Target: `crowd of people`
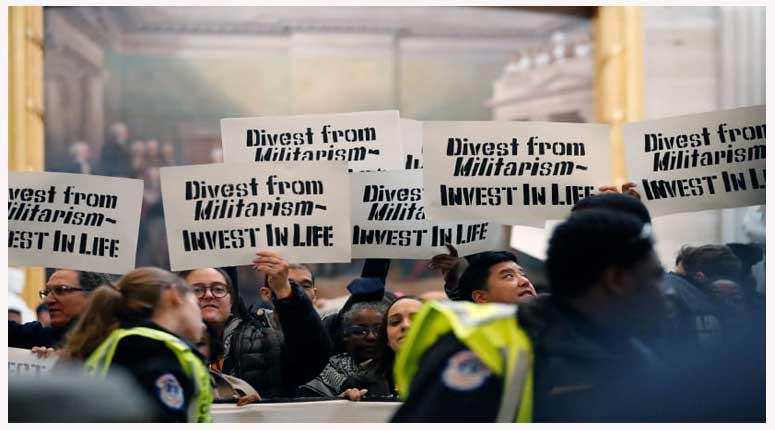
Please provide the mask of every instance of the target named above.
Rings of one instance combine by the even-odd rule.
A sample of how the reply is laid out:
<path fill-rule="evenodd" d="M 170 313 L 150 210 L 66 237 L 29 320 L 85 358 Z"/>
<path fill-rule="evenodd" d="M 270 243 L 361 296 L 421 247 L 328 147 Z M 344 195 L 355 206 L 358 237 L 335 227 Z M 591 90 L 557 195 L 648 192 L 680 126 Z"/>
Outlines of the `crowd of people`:
<path fill-rule="evenodd" d="M 40 292 L 50 323 L 9 321 L 9 347 L 32 349 L 36 354 L 59 356 L 57 368 L 79 368 L 92 377 L 109 380 L 117 370 L 127 371 L 155 406 L 154 421 L 208 422 L 212 402 L 232 402 L 240 406 L 259 401 L 322 398 L 404 400 L 392 420 L 400 422 L 534 421 L 538 422 L 665 421 L 764 421 L 764 302 L 750 268 L 764 257 L 756 245 L 709 245 L 680 248 L 674 267 L 667 274 L 656 256 L 650 215 L 631 186 L 622 193 L 610 191 L 585 198 L 574 206 L 570 216 L 553 231 L 548 246 L 546 265 L 550 292 L 538 294 L 513 252 L 493 250 L 461 258 L 453 247 L 429 263 L 443 275 L 444 300 L 405 296 L 386 287 L 389 260 L 367 259 L 362 275 L 347 286 L 350 296 L 339 311 L 321 316 L 316 308 L 315 274 L 308 266 L 290 263 L 273 251 L 257 250 L 252 268 L 266 278 L 260 293 L 271 307 L 249 306 L 242 298 L 239 286 L 235 268 L 202 268 L 174 274 L 156 267 L 141 267 L 116 279 L 97 273 L 63 269 L 55 271 Z"/>

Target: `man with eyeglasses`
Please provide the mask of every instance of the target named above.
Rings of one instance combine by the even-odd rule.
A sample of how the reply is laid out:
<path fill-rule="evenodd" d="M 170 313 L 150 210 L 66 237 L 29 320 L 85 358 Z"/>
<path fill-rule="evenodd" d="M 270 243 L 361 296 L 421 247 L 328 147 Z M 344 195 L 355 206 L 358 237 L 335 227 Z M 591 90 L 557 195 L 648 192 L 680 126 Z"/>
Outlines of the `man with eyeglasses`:
<path fill-rule="evenodd" d="M 68 329 L 73 326 L 86 304 L 91 291 L 102 285 L 110 285 L 111 282 L 107 275 L 100 273 L 63 269 L 59 269 L 50 276 L 44 289 L 39 292 L 40 297 L 47 306 L 50 317 L 50 327 L 46 327 L 37 321 L 24 324 L 9 321 L 9 347 L 29 349 L 40 347 L 52 348 L 57 347 L 64 337 Z"/>
<path fill-rule="evenodd" d="M 301 287 L 314 306 L 317 306 L 317 289 L 315 286 L 315 278 L 310 267 L 304 264 L 289 263 L 288 268 L 288 280 Z M 262 299 L 266 304 L 272 304 L 272 289 L 267 286 L 262 286 L 259 291 Z"/>

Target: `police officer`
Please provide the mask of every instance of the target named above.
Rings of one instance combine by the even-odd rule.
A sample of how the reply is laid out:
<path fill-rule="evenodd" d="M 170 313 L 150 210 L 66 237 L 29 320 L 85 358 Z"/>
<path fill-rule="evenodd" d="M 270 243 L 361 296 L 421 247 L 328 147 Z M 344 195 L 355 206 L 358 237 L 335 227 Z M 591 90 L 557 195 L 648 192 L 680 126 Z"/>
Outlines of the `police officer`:
<path fill-rule="evenodd" d="M 160 422 L 211 422 L 210 408 L 212 397 L 209 375 L 202 356 L 192 344 L 201 338 L 203 327 L 201 313 L 195 296 L 183 280 L 167 271 L 155 268 L 140 268 L 126 274 L 117 282 L 117 288 L 101 287 L 94 292 L 81 319 L 69 335 L 63 353 L 67 359 L 87 359 L 84 366 L 87 374 L 102 378 L 107 377 L 112 366 L 121 366 L 130 373 L 158 407 Z"/>
<path fill-rule="evenodd" d="M 663 271 L 654 253 L 649 225 L 630 215 L 608 211 L 586 210 L 574 214 L 555 230 L 549 244 L 547 268 L 553 295 L 539 297 L 516 307 L 512 305 L 431 302 L 417 315 L 394 368 L 399 395 L 406 401 L 393 418 L 396 422 L 588 421 L 631 420 L 638 378 L 646 377 L 654 358 L 649 349 L 633 336 L 647 317 L 658 317 L 663 304 L 658 287 Z"/>

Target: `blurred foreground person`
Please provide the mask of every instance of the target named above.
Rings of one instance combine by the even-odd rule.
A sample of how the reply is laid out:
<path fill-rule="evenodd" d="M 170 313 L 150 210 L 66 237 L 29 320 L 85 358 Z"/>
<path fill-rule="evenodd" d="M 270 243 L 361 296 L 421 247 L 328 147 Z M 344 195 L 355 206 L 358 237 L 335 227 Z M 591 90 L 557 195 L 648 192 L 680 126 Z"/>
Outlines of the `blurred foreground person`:
<path fill-rule="evenodd" d="M 95 380 L 83 377 L 83 368 L 59 368 L 42 377 L 9 374 L 8 385 L 8 423 L 124 423 L 149 422 L 157 419 L 156 409 L 153 403 L 137 385 L 134 378 L 119 369 L 114 369 L 109 380 Z"/>
<path fill-rule="evenodd" d="M 196 297 L 183 280 L 169 272 L 155 268 L 140 268 L 126 274 L 118 282 L 116 288 L 100 287 L 92 295 L 82 317 L 69 335 L 63 353 L 64 360 L 85 360 L 84 368 L 88 374 L 101 378 L 109 377 L 111 367 L 118 366 L 128 371 L 159 408 L 161 422 L 211 422 L 210 407 L 213 398 L 209 375 L 202 356 L 193 345 L 201 338 L 203 327 L 201 314 Z"/>
<path fill-rule="evenodd" d="M 651 223 L 651 217 L 648 210 L 641 200 L 632 183 L 628 183 L 623 186 L 624 191 L 620 193 L 612 186 L 600 187 L 601 194 L 595 194 L 584 198 L 575 203 L 571 209 L 571 213 L 587 210 L 607 210 L 624 213 L 634 216 L 645 223 Z"/>
<path fill-rule="evenodd" d="M 41 321 L 37 321 L 21 324 L 9 320 L 8 333 L 8 347 L 31 349 L 37 347 L 51 348 L 56 347 L 63 341 L 66 333 L 75 323 L 83 310 L 89 298 L 89 294 L 101 285 L 110 285 L 110 281 L 106 274 L 65 269 L 61 269 L 54 272 L 47 281 L 45 288 L 38 293 L 46 305 L 48 312 L 49 326 L 44 325 Z"/>
<path fill-rule="evenodd" d="M 376 353 L 374 359 L 367 364 L 364 368 L 346 379 L 342 386 L 344 397 L 354 401 L 363 398 L 398 399 L 393 374 L 393 369 L 396 354 L 400 349 L 408 333 L 413 319 L 422 306 L 422 301 L 416 297 L 410 296 L 401 296 L 392 302 L 385 312 L 376 341 Z"/>
<path fill-rule="evenodd" d="M 635 337 L 650 320 L 660 318 L 665 306 L 659 287 L 663 271 L 654 253 L 650 226 L 630 215 L 609 211 L 585 210 L 574 214 L 554 230 L 548 249 L 547 268 L 553 295 L 539 297 L 517 307 L 498 304 L 477 305 L 464 302 L 427 304 L 417 316 L 396 360 L 395 374 L 398 391 L 406 402 L 392 419 L 397 422 L 415 422 L 642 421 L 654 417 L 632 416 L 632 402 L 637 402 L 640 384 L 656 367 L 655 355 Z"/>
<path fill-rule="evenodd" d="M 223 357 L 211 362 L 211 368 L 247 381 L 263 398 L 293 397 L 297 387 L 318 375 L 328 361 L 331 349 L 331 342 L 325 332 L 320 318 L 304 288 L 289 279 L 289 263 L 275 252 L 259 251 L 253 262 L 256 269 L 267 274 L 268 292 L 273 305 L 274 312 L 261 309 L 254 313 L 249 312 L 241 299 L 238 286 L 224 270 L 216 268 L 204 268 L 182 272 L 181 276 L 190 284 L 198 300 L 204 321 L 216 328 L 218 339 L 223 348 Z"/>

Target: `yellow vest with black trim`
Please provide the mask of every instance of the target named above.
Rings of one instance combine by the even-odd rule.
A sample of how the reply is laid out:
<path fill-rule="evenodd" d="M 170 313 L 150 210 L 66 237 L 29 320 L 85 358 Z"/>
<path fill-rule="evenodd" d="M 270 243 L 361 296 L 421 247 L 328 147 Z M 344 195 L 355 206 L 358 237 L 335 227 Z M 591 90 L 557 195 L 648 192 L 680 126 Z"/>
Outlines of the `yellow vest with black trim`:
<path fill-rule="evenodd" d="M 452 332 L 460 342 L 476 354 L 483 363 L 497 376 L 503 380 L 503 392 L 501 396 L 497 422 L 530 422 L 532 418 L 533 376 L 533 358 L 532 345 L 528 336 L 518 325 L 516 319 L 516 306 L 500 304 L 476 304 L 469 302 L 431 302 L 426 304 L 414 318 L 409 333 L 397 355 L 394 367 L 394 374 L 397 390 L 402 400 L 407 400 L 412 379 L 417 372 L 421 358 L 441 337 Z"/>
<path fill-rule="evenodd" d="M 212 422 L 210 410 L 213 399 L 209 371 L 188 345 L 173 335 L 162 331 L 144 327 L 137 327 L 129 329 L 116 329 L 111 334 L 91 355 L 85 363 L 84 367 L 87 374 L 104 378 L 109 370 L 119 342 L 124 338 L 130 336 L 141 336 L 162 342 L 174 353 L 181 365 L 186 375 L 194 380 L 195 384 L 194 402 L 190 406 L 188 412 L 188 421 L 201 423 Z"/>

